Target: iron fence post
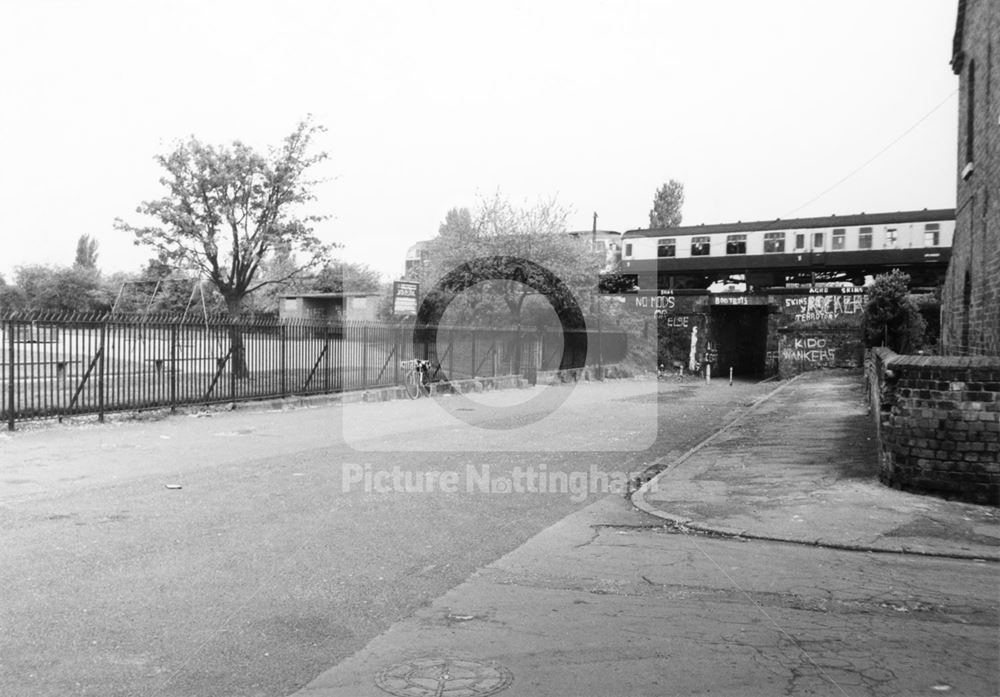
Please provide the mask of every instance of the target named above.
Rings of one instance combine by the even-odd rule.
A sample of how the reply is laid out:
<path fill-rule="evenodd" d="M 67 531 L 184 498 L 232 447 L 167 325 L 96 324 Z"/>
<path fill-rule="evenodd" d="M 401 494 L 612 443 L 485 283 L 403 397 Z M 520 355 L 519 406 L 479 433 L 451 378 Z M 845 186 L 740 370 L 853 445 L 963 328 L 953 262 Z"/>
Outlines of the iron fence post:
<path fill-rule="evenodd" d="M 403 341 L 404 336 L 403 331 L 403 321 L 400 321 L 394 333 L 395 339 L 394 355 L 393 378 L 393 385 L 400 385 L 400 359 L 402 359 Z"/>
<path fill-rule="evenodd" d="M 15 363 L 15 351 L 14 320 L 8 320 L 7 325 L 8 372 L 8 431 L 15 431 L 15 378 L 16 374 Z"/>
<path fill-rule="evenodd" d="M 100 333 L 100 340 L 98 370 L 98 421 L 104 423 L 105 399 L 105 372 L 106 350 L 106 342 L 108 323 L 107 318 L 101 320 Z"/>
<path fill-rule="evenodd" d="M 175 322 L 171 324 L 170 353 L 170 359 L 167 368 L 170 374 L 170 396 L 171 412 L 176 414 L 177 398 L 176 392 L 177 390 L 177 355 L 178 333 L 178 324 Z"/>
<path fill-rule="evenodd" d="M 282 398 L 287 397 L 287 360 L 286 347 L 287 341 L 285 324 L 280 324 L 279 329 L 280 367 L 280 390 Z"/>
<path fill-rule="evenodd" d="M 232 330 L 230 341 L 231 343 L 229 365 L 229 373 L 230 393 L 231 401 L 236 402 L 236 381 L 237 373 L 236 369 L 237 359 L 237 346 L 243 347 L 242 356 L 243 364 L 239 369 L 243 369 L 245 362 L 245 344 L 242 343 L 243 339 L 242 328 L 239 323 L 238 319 L 234 317 L 230 319 Z"/>
<path fill-rule="evenodd" d="M 324 326 L 324 349 L 323 353 L 324 357 L 324 392 L 330 393 L 330 347 L 332 327 L 331 323 L 328 319 Z"/>
<path fill-rule="evenodd" d="M 362 366 L 361 385 L 362 389 L 366 389 L 368 385 L 367 378 L 367 353 L 368 331 L 368 326 L 363 324 L 362 339 Z"/>

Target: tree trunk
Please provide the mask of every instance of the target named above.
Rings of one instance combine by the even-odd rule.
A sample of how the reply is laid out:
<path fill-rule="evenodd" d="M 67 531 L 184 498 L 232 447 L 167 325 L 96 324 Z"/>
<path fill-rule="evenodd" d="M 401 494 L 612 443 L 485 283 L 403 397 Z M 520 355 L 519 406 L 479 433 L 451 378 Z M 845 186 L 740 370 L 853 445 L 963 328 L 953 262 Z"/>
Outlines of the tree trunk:
<path fill-rule="evenodd" d="M 230 319 L 230 354 L 231 368 L 235 377 L 239 379 L 244 379 L 250 377 L 246 359 L 246 351 L 239 322 L 242 302 L 242 297 L 228 297 L 225 299 Z"/>

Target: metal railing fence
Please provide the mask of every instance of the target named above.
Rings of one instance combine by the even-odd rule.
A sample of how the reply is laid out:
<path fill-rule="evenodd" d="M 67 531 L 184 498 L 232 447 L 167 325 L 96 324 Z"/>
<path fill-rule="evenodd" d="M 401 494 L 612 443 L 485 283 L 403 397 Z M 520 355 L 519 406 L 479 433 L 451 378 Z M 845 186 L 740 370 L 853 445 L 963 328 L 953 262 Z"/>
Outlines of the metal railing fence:
<path fill-rule="evenodd" d="M 0 417 L 12 431 L 19 420 L 78 415 L 149 409 L 390 387 L 401 384 L 400 361 L 430 355 L 437 360 L 439 377 L 459 379 L 519 374 L 558 369 L 563 355 L 563 334 L 559 329 L 439 327 L 434 348 L 412 342 L 412 324 L 346 321 L 279 320 L 275 318 L 185 317 L 178 315 L 146 315 L 138 316 L 50 313 L 16 313 L 0 317 Z M 591 363 L 612 362 L 624 355 L 625 337 L 621 331 L 595 331 L 589 338 Z"/>

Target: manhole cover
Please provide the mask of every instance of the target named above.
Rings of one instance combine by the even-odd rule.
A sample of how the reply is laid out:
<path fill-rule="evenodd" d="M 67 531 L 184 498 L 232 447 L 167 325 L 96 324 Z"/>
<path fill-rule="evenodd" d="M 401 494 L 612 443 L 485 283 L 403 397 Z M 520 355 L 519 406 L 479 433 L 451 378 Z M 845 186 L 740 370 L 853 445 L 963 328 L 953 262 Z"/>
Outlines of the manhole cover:
<path fill-rule="evenodd" d="M 399 697 L 487 697 L 508 688 L 514 679 L 511 672 L 499 664 L 451 658 L 426 658 L 390 666 L 376 676 L 375 683 L 380 689 Z"/>

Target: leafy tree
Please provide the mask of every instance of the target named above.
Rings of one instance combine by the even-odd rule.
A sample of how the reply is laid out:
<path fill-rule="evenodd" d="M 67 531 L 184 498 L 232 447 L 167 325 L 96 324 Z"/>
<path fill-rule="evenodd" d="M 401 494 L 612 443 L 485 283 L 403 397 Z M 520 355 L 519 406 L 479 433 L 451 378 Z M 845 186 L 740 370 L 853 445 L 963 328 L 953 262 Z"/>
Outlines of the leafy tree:
<path fill-rule="evenodd" d="M 649 214 L 649 225 L 650 229 L 666 228 L 680 226 L 682 219 L 682 208 L 684 201 L 684 188 L 681 182 L 672 179 L 657 190 L 654 197 L 653 206 Z"/>
<path fill-rule="evenodd" d="M 921 348 L 924 336 L 926 324 L 917 307 L 908 294 L 910 276 L 894 268 L 890 273 L 880 274 L 875 277 L 873 285 L 868 289 L 862 324 L 864 342 L 867 347 L 886 346 L 898 353 L 911 353 Z"/>
<path fill-rule="evenodd" d="M 327 158 L 326 152 L 311 153 L 312 138 L 324 129 L 305 118 L 278 148 L 271 148 L 266 156 L 238 141 L 229 146 L 206 145 L 194 138 L 177 145 L 173 152 L 154 158 L 167 172 L 160 182 L 169 189 L 165 197 L 141 203 L 136 211 L 160 221 L 158 226 L 135 226 L 118 219 L 115 227 L 135 235 L 136 243 L 151 246 L 165 263 L 196 269 L 218 289 L 231 316 L 239 316 L 246 296 L 265 285 L 284 283 L 322 265 L 331 249 L 314 234 L 313 226 L 326 216 L 303 214 L 300 207 L 316 198 L 312 192 L 318 181 L 310 178 L 311 169 Z M 301 255 L 286 274 L 265 279 L 260 273 L 269 252 L 286 248 L 291 255 Z M 247 375 L 242 339 L 234 327 L 232 342 L 233 369 L 240 378 Z"/>
<path fill-rule="evenodd" d="M 382 287 L 381 276 L 378 271 L 364 264 L 353 263 L 340 260 L 335 260 L 323 268 L 311 284 L 311 289 L 315 292 L 337 293 L 342 292 L 355 292 L 378 293 Z"/>
<path fill-rule="evenodd" d="M 84 234 L 79 237 L 77 244 L 74 265 L 74 267 L 89 269 L 96 269 L 98 255 L 97 251 L 98 243 L 96 239 L 92 238 L 88 235 Z"/>
<path fill-rule="evenodd" d="M 465 241 L 472 239 L 476 234 L 471 212 L 468 208 L 454 208 L 448 211 L 444 220 L 439 227 L 438 235 L 439 239 L 446 243 L 458 245 L 462 245 Z M 480 209 L 481 214 L 485 206 Z"/>
<path fill-rule="evenodd" d="M 12 285 L 8 285 L 2 274 L 0 274 L 0 312 L 8 312 L 23 309 L 25 303 L 25 299 L 21 290 L 17 287 Z"/>
<path fill-rule="evenodd" d="M 103 312 L 109 310 L 111 305 L 111 293 L 97 271 L 93 269 L 77 267 L 54 267 L 42 265 L 17 266 L 13 277 L 23 297 L 23 309 L 41 311 Z"/>

